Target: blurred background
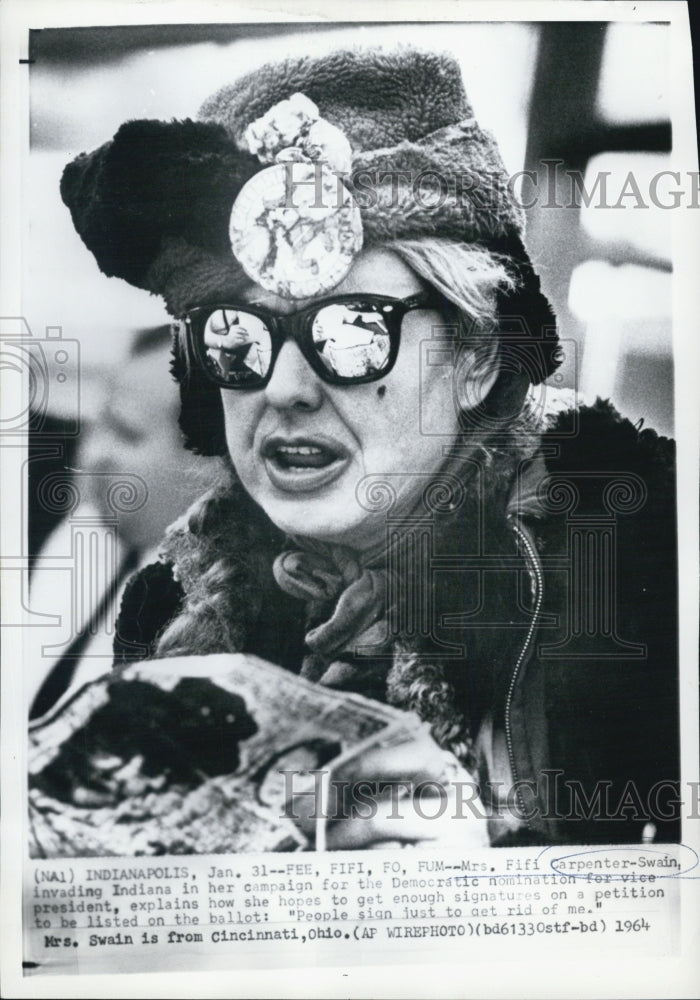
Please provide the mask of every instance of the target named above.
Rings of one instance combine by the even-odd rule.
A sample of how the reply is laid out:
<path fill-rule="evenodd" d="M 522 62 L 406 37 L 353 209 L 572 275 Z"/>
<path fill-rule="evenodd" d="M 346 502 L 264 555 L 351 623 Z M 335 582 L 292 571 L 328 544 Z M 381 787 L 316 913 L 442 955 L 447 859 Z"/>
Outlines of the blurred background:
<path fill-rule="evenodd" d="M 650 179 L 670 168 L 671 132 L 669 105 L 668 29 L 665 24 L 571 23 L 499 23 L 188 25 L 39 30 L 30 34 L 30 155 L 21 193 L 29 230 L 23 249 L 23 313 L 34 339 L 48 338 L 44 352 L 51 391 L 38 391 L 29 465 L 29 557 L 41 551 L 62 512 L 35 500 L 46 477 L 81 461 L 110 396 L 107 388 L 127 363 L 132 364 L 134 339 L 168 322 L 160 301 L 118 279 L 105 279 L 75 233 L 58 191 L 61 172 L 68 160 L 109 140 L 126 119 L 195 117 L 202 101 L 219 87 L 264 62 L 291 54 L 320 54 L 342 45 L 411 43 L 453 53 L 461 64 L 466 89 L 480 124 L 494 131 L 509 173 L 524 172 L 516 186 L 527 209 L 528 246 L 559 319 L 567 356 L 555 384 L 579 390 L 588 401 L 608 397 L 625 415 L 665 434 L 673 434 L 673 371 L 671 319 L 671 212 L 654 205 L 649 193 Z M 662 203 L 672 205 L 673 182 L 666 177 L 655 192 Z M 121 470 L 128 468 L 128 433 L 118 443 Z M 182 460 L 182 452 L 170 448 L 168 476 Z M 102 439 L 103 460 L 117 445 Z M 578 194 L 570 173 L 574 172 L 585 190 Z M 629 187 L 631 171 L 642 199 Z M 75 639 L 75 625 L 62 648 Z M 152 524 L 154 537 L 166 525 Z"/>

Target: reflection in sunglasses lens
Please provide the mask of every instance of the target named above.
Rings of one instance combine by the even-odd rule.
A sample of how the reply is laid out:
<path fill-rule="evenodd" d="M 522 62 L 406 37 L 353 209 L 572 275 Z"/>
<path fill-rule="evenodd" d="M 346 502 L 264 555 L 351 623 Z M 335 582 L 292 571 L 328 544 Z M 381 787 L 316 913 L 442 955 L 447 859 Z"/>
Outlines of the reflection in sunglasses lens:
<path fill-rule="evenodd" d="M 384 317 L 375 307 L 363 308 L 345 304 L 333 304 L 321 309 L 314 320 L 312 331 L 313 341 L 320 358 L 329 372 L 342 377 L 351 378 L 363 377 L 381 371 L 388 363 L 390 352 L 390 338 Z"/>
<path fill-rule="evenodd" d="M 313 347 L 320 362 L 329 375 L 339 379 L 362 379 L 382 373 L 389 365 L 392 352 L 391 339 L 386 318 L 392 307 L 359 300 L 326 304 L 305 318 L 304 322 L 311 320 L 310 331 L 307 325 L 302 334 L 312 342 L 303 351 Z M 269 377 L 273 354 L 273 337 L 264 318 L 232 306 L 216 308 L 206 316 L 200 342 L 201 361 L 214 379 L 232 387 L 256 387 Z"/>
<path fill-rule="evenodd" d="M 256 381 L 267 374 L 271 362 L 272 344 L 270 333 L 263 320 L 254 315 L 233 309 L 217 309 L 207 319 L 204 329 L 204 343 L 206 359 L 213 373 L 233 384 L 243 384 Z"/>

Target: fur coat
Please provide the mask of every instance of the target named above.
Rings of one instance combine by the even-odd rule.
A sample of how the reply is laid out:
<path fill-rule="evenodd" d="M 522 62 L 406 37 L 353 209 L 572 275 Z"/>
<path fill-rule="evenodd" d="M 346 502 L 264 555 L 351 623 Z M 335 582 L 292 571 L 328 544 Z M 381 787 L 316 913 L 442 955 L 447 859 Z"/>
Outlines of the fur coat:
<path fill-rule="evenodd" d="M 439 527 L 432 577 L 433 625 L 429 635 L 396 644 L 395 661 L 404 655 L 403 673 L 378 662 L 359 662 L 343 683 L 352 690 L 414 710 L 432 724 L 435 738 L 452 749 L 466 728 L 471 739 L 468 763 L 478 772 L 482 798 L 497 818 L 489 824 L 493 844 L 641 842 L 642 837 L 671 842 L 680 837 L 678 796 L 679 766 L 676 522 L 673 442 L 620 417 L 608 403 L 561 414 L 542 436 L 538 453 L 478 506 Z M 277 589 L 268 566 L 284 541 L 270 524 L 256 527 L 244 495 L 224 515 L 239 555 L 235 603 L 229 601 L 225 615 L 212 606 L 211 642 L 197 647 L 203 653 L 231 650 L 253 653 L 298 672 L 304 653 L 304 606 Z M 117 626 L 116 664 L 155 655 L 158 638 L 195 595 L 187 593 L 200 571 L 196 564 L 197 540 L 210 530 L 206 520 L 188 528 L 194 563 L 165 561 L 142 570 L 127 586 Z M 498 822 L 499 801 L 506 795 L 518 820 Z M 462 651 L 445 659 L 434 655 L 447 644 Z M 451 706 L 444 717 L 445 690 Z"/>

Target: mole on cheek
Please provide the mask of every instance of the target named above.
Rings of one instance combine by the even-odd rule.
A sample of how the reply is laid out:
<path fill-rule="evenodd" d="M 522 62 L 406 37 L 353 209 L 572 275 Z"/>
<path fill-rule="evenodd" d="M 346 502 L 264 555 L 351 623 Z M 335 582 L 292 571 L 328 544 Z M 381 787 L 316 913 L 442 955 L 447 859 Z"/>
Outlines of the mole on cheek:
<path fill-rule="evenodd" d="M 377 388 L 377 394 L 379 398 L 383 398 L 386 392 L 386 385 L 382 385 Z"/>

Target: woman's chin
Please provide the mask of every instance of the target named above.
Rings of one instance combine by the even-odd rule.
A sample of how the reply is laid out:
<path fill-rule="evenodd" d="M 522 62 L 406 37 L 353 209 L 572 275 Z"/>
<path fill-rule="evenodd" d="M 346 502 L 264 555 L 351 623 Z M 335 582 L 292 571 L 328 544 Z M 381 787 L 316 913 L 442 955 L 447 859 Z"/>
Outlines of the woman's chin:
<path fill-rule="evenodd" d="M 349 476 L 334 475 L 332 470 L 328 470 L 328 476 L 294 472 L 279 478 L 271 476 L 264 496 L 256 497 L 257 501 L 280 530 L 294 536 L 310 538 L 323 542 L 347 545 L 354 548 L 365 548 L 365 535 L 369 527 L 367 511 L 361 508 L 355 495 L 354 481 Z M 291 480 L 298 475 L 299 481 Z"/>

